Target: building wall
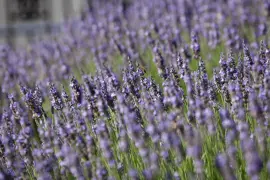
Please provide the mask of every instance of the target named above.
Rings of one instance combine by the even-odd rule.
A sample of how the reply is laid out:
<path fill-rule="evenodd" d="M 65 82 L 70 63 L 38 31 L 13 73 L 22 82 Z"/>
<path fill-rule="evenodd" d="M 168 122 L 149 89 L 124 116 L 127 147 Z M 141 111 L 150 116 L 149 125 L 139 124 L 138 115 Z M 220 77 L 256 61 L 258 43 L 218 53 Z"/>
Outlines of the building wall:
<path fill-rule="evenodd" d="M 38 12 L 40 16 L 35 16 L 35 18 L 26 19 L 22 19 L 19 13 L 19 8 L 18 1 L 23 1 L 21 0 L 0 0 L 0 44 L 5 43 L 10 43 L 16 46 L 24 45 L 34 36 L 41 36 L 49 33 L 53 31 L 58 31 L 62 22 L 66 19 L 70 19 L 79 16 L 86 3 L 86 0 L 36 0 L 39 4 Z M 31 4 L 31 0 L 25 0 L 24 1 L 30 3 L 25 7 L 33 8 L 33 4 Z"/>

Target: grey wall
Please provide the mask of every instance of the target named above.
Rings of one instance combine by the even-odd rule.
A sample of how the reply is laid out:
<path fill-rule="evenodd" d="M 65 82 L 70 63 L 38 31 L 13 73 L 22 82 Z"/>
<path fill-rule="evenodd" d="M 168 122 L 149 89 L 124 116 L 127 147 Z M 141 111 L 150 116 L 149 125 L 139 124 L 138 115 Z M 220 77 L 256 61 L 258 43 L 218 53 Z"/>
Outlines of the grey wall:
<path fill-rule="evenodd" d="M 51 32 L 57 32 L 60 28 L 62 22 L 66 19 L 70 19 L 79 16 L 84 6 L 85 6 L 86 0 L 39 0 L 39 8 L 41 16 L 35 19 L 30 20 L 26 20 L 16 19 L 13 12 L 18 12 L 18 7 L 17 0 L 0 0 L 0 44 L 5 43 L 10 43 L 16 46 L 24 45 L 27 44 L 28 40 L 35 36 L 42 36 Z"/>

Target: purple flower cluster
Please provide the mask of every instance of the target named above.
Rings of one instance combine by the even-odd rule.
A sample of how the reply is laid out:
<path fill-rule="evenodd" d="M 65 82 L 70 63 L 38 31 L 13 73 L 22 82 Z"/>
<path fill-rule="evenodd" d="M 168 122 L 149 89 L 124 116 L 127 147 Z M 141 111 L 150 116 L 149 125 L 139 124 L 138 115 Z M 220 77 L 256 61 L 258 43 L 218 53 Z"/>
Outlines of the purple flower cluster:
<path fill-rule="evenodd" d="M 90 1 L 90 5 L 81 18 L 66 22 L 63 26 L 60 34 L 52 35 L 31 44 L 25 49 L 14 49 L 7 45 L 0 48 L 0 82 L 1 86 L 0 99 L 0 179 L 64 179 L 69 178 L 86 179 L 217 179 L 221 176 L 225 179 L 249 178 L 253 180 L 270 178 L 269 140 L 270 130 L 270 57 L 268 30 L 270 6 L 267 0 L 247 0 L 243 1 L 231 0 L 191 0 L 157 0 L 153 1 L 141 0 L 126 0 L 102 1 Z"/>

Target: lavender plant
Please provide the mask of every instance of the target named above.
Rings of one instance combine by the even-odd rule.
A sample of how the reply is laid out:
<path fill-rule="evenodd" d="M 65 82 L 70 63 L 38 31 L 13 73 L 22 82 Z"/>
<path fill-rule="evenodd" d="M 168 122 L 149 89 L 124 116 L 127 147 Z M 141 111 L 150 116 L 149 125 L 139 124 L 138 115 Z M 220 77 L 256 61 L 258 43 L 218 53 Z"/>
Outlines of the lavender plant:
<path fill-rule="evenodd" d="M 268 30 L 270 9 L 267 0 L 247 0 L 243 1 L 231 0 L 192 0 L 157 0 L 153 1 L 141 0 L 123 0 L 105 1 L 92 1 L 81 17 L 64 23 L 60 32 L 30 43 L 25 49 L 17 49 L 8 45 L 2 45 L 0 53 L 0 100 L 0 179 L 135 179 L 144 179 L 270 179 L 270 129 L 269 125 L 270 119 L 270 67 L 269 34 Z"/>

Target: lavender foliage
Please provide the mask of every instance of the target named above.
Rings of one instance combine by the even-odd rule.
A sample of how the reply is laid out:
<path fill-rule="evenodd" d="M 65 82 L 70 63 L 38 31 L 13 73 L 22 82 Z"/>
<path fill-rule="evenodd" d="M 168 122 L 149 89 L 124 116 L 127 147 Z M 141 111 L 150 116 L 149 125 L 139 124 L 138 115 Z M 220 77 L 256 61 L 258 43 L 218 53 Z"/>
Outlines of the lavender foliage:
<path fill-rule="evenodd" d="M 191 0 L 157 0 L 153 1 L 141 0 L 121 0 L 101 1 L 89 1 L 89 5 L 80 18 L 67 21 L 63 24 L 61 32 L 33 42 L 24 49 L 17 49 L 8 45 L 3 45 L 0 50 L 0 171 L 0 179 L 134 179 L 253 179 L 270 179 L 270 173 L 270 85 L 270 58 L 269 43 L 270 3 L 266 0 L 247 0 L 243 1 L 231 0 Z"/>

